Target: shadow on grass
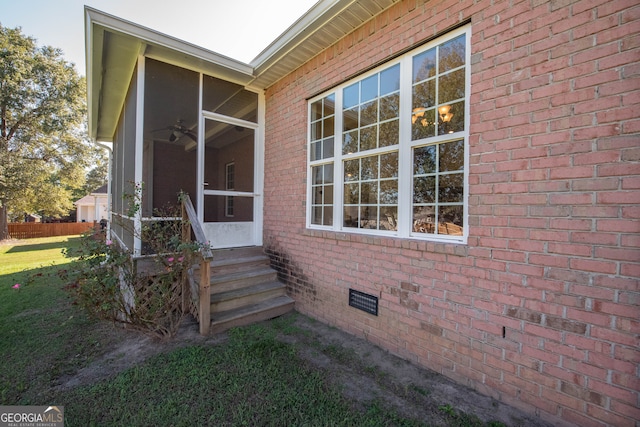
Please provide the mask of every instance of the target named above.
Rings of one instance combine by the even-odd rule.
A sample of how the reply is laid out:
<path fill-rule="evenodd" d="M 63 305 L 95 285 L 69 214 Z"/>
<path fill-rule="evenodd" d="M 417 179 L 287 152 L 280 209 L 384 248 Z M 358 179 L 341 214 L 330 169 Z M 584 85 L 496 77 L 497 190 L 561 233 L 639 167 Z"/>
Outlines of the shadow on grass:
<path fill-rule="evenodd" d="M 0 364 L 0 400 L 3 405 L 32 404 L 40 391 L 42 384 L 48 382 L 61 368 L 58 362 L 67 358 L 65 347 L 72 336 L 61 327 L 67 320 L 79 317 L 62 290 L 63 285 L 55 274 L 59 267 L 51 266 L 7 274 L 0 277 L 0 297 L 3 302 L 0 308 L 0 323 L 2 327 L 0 338 L 0 358 L 4 363 Z M 14 289 L 7 285 L 20 282 L 20 289 Z M 26 285 L 30 276 L 39 275 L 32 283 Z"/>
<path fill-rule="evenodd" d="M 96 339 L 93 332 L 104 326 L 87 318 L 84 312 L 73 304 L 63 288 L 65 284 L 57 274 L 60 269 L 73 268 L 74 262 L 57 253 L 44 261 L 35 254 L 40 250 L 67 249 L 78 245 L 79 238 L 55 242 L 46 242 L 42 244 L 25 245 L 33 253 L 32 267 L 0 275 L 0 361 L 0 405 L 47 405 L 46 396 L 50 391 L 54 381 L 62 375 L 74 372 L 96 353 L 100 345 L 100 338 Z M 19 262 L 10 256 L 5 256 L 8 251 L 0 255 L 0 261 Z M 20 266 L 29 266 L 29 259 L 20 259 Z M 15 283 L 20 283 L 19 289 L 13 289 Z M 55 262 L 64 263 L 60 265 L 51 265 Z M 47 266 L 38 266 L 44 262 Z"/>
<path fill-rule="evenodd" d="M 6 252 L 8 254 L 29 252 L 47 250 L 55 249 L 59 248 L 60 250 L 75 246 L 72 244 L 74 240 L 78 240 L 80 238 L 75 237 L 65 241 L 47 243 L 21 244 L 14 246 Z"/>

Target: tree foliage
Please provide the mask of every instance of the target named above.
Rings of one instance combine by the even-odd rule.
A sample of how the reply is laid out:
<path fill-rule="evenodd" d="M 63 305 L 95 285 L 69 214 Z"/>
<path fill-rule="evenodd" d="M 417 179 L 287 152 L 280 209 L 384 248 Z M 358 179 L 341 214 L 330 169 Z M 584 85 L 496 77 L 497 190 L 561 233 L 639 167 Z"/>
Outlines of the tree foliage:
<path fill-rule="evenodd" d="M 0 240 L 7 238 L 7 212 L 18 214 L 36 212 L 51 216 L 66 215 L 72 207 L 73 191 L 83 186 L 85 179 L 85 170 L 91 155 L 98 150 L 88 144 L 86 138 L 86 122 L 85 79 L 77 73 L 73 65 L 63 59 L 61 50 L 48 46 L 38 47 L 34 38 L 23 35 L 20 28 L 10 29 L 0 25 Z"/>
<path fill-rule="evenodd" d="M 76 192 L 74 198 L 79 198 L 94 191 L 103 185 L 107 183 L 108 176 L 108 157 L 103 149 L 96 152 L 91 156 L 91 163 L 93 166 L 88 172 L 85 177 L 85 181 L 83 187 Z"/>

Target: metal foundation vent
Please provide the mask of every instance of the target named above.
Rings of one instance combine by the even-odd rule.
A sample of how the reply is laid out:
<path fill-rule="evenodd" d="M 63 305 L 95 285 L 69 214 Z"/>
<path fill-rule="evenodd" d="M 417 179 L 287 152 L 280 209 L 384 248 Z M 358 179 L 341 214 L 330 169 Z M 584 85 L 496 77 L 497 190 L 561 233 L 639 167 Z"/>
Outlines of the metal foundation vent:
<path fill-rule="evenodd" d="M 378 315 L 378 297 L 361 292 L 353 289 L 349 289 L 349 306 L 356 308 L 376 316 Z"/>

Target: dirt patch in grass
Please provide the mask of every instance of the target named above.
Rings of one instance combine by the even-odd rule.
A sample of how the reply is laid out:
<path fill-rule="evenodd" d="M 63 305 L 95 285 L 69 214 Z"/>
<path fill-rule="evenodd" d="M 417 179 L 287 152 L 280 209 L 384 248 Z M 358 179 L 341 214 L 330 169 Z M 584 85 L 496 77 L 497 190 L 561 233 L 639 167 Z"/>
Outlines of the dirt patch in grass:
<path fill-rule="evenodd" d="M 292 313 L 264 323 L 278 332 L 278 339 L 296 347 L 299 357 L 322 372 L 328 381 L 339 388 L 355 407 L 364 411 L 379 405 L 380 409 L 391 408 L 404 417 L 420 420 L 431 426 L 501 426 L 532 426 L 551 427 L 548 423 L 459 385 L 436 373 L 422 368 L 395 356 L 366 341 L 296 313 Z M 71 376 L 60 377 L 54 390 L 63 391 L 109 378 L 144 361 L 154 355 L 190 345 L 218 345 L 229 338 L 226 333 L 205 337 L 199 336 L 197 325 L 193 320 L 185 320 L 177 336 L 169 341 L 157 341 L 133 331 L 114 329 L 110 332 L 119 338 L 107 340 L 114 344 L 92 363 Z"/>
<path fill-rule="evenodd" d="M 0 240 L 0 246 L 15 246 L 20 244 L 24 241 L 17 239 L 6 239 L 4 240 Z"/>
<path fill-rule="evenodd" d="M 183 322 L 177 335 L 171 339 L 165 340 L 159 340 L 143 334 L 139 331 L 126 329 L 116 325 L 112 326 L 109 331 L 101 331 L 111 336 L 106 341 L 111 344 L 109 348 L 105 348 L 103 354 L 92 362 L 79 370 L 74 374 L 59 378 L 54 388 L 56 392 L 68 390 L 75 387 L 89 385 L 101 380 L 110 378 L 130 368 L 142 363 L 149 358 L 155 355 L 191 345 L 209 344 L 214 345 L 223 342 L 227 339 L 227 334 L 221 334 L 204 337 L 198 334 L 198 324 L 191 318 L 186 318 Z"/>
<path fill-rule="evenodd" d="M 288 334 L 285 338 L 298 340 L 301 355 L 316 366 L 327 371 L 327 377 L 341 388 L 344 394 L 365 407 L 372 402 L 381 401 L 405 417 L 424 420 L 431 426 L 448 425 L 483 425 L 495 422 L 510 426 L 550 426 L 552 425 L 458 384 L 435 372 L 420 367 L 396 356 L 364 340 L 301 315 L 297 315 L 294 324 L 307 334 Z"/>

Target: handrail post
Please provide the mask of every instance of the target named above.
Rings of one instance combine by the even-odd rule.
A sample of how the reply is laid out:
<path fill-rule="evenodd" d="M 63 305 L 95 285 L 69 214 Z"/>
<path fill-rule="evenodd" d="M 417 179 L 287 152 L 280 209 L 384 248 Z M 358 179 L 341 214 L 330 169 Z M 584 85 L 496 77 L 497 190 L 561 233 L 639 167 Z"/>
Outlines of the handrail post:
<path fill-rule="evenodd" d="M 199 301 L 199 326 L 201 335 L 208 335 L 211 322 L 210 303 L 210 269 L 209 262 L 203 259 L 200 265 Z"/>
<path fill-rule="evenodd" d="M 181 208 L 181 216 L 182 220 L 181 233 L 181 242 L 189 242 L 191 237 L 190 228 L 188 224 L 188 218 L 184 203 L 182 200 L 180 204 Z M 185 276 L 183 280 L 182 303 L 182 311 L 184 312 L 188 310 L 188 306 L 190 297 L 188 278 Z"/>
<path fill-rule="evenodd" d="M 201 246 L 200 251 L 200 278 L 198 290 L 198 316 L 200 335 L 208 335 L 210 328 L 211 319 L 210 286 L 211 275 L 209 262 L 213 257 L 208 241 L 206 241 L 206 236 L 199 221 L 191 200 L 187 194 L 183 194 L 181 206 L 183 219 L 189 222 L 183 226 L 182 235 L 183 242 L 191 241 L 192 230 L 196 241 Z"/>
<path fill-rule="evenodd" d="M 182 231 L 182 241 L 185 242 L 190 242 L 191 240 L 191 229 L 189 223 L 189 219 L 187 211 L 185 207 L 184 200 L 181 204 L 181 215 L 183 220 Z"/>

